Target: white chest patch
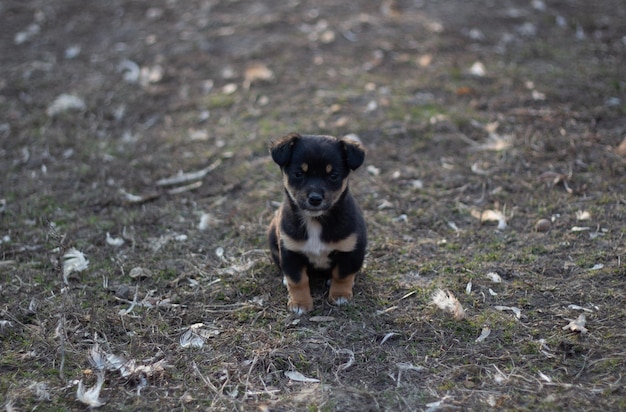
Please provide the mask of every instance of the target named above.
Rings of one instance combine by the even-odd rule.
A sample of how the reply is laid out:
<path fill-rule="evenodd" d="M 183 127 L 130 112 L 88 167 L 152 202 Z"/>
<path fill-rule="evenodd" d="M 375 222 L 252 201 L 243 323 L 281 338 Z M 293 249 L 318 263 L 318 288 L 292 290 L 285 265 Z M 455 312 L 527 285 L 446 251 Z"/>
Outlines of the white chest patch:
<path fill-rule="evenodd" d="M 301 251 L 307 256 L 309 260 L 316 268 L 323 269 L 328 269 L 330 264 L 328 256 L 332 251 L 331 245 L 322 242 L 321 235 L 322 227 L 318 222 L 311 220 L 307 223 L 307 230 L 308 238 L 304 244 Z"/>
<path fill-rule="evenodd" d="M 291 238 L 284 233 L 281 233 L 281 239 L 285 247 L 292 251 L 301 253 L 305 255 L 313 266 L 319 269 L 330 269 L 330 261 L 329 256 L 333 251 L 348 252 L 353 251 L 357 243 L 357 238 L 356 234 L 352 234 L 341 240 L 333 242 L 325 242 L 321 240 L 322 227 L 320 223 L 310 218 L 306 223 L 307 233 L 307 239 L 304 241 L 298 241 Z"/>
<path fill-rule="evenodd" d="M 321 225 L 317 222 L 312 220 L 307 223 L 307 230 L 308 238 L 304 244 L 302 251 L 306 253 L 315 254 L 319 254 L 328 248 L 321 240 L 321 233 L 322 229 Z"/>

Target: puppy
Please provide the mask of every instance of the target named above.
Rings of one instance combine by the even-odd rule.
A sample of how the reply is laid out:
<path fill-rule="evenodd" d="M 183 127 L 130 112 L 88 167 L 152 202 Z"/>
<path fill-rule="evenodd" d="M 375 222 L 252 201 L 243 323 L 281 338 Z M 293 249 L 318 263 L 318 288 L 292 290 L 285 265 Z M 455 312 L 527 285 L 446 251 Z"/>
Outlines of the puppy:
<path fill-rule="evenodd" d="M 357 140 L 316 135 L 303 135 L 292 133 L 274 142 L 270 147 L 271 156 L 281 169 L 285 194 L 284 200 L 270 224 L 268 234 L 269 245 L 273 259 L 282 271 L 289 295 L 288 308 L 298 315 L 313 310 L 313 302 L 310 291 L 309 280 L 311 276 L 324 276 L 330 279 L 329 302 L 339 305 L 349 302 L 353 295 L 352 290 L 356 275 L 363 263 L 367 243 L 365 223 L 361 212 L 348 188 L 348 178 L 351 172 L 357 169 L 364 162 L 365 152 L 363 146 Z"/>

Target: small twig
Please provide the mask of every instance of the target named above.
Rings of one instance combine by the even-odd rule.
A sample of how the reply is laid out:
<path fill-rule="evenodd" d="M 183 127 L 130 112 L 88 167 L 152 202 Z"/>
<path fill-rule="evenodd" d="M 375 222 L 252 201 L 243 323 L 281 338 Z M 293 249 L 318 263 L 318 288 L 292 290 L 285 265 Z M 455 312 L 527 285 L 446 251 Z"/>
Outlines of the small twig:
<path fill-rule="evenodd" d="M 471 146 L 475 148 L 480 146 L 480 143 L 477 142 L 471 139 L 464 134 L 462 133 L 458 133 L 457 136 L 461 140 Z"/>
<path fill-rule="evenodd" d="M 175 185 L 181 183 L 185 183 L 193 181 L 202 179 L 205 175 L 209 173 L 218 167 L 221 163 L 221 159 L 218 159 L 212 163 L 212 164 L 205 168 L 195 172 L 184 173 L 168 178 L 164 178 L 157 181 L 156 184 L 158 186 L 170 186 Z"/>
<path fill-rule="evenodd" d="M 194 371 L 200 378 L 205 384 L 206 386 L 217 394 L 219 395 L 219 392 L 217 388 L 202 374 L 194 360 L 193 362 L 192 360 L 192 367 Z"/>
<path fill-rule="evenodd" d="M 138 292 L 138 285 L 136 285 L 136 287 L 134 297 L 129 308 L 124 310 L 121 310 L 119 314 L 121 315 L 119 316 L 124 316 L 130 313 L 134 308 L 137 304 Z"/>
<path fill-rule="evenodd" d="M 586 368 L 588 359 L 593 352 L 593 349 L 590 349 L 586 356 L 583 359 L 583 364 L 580 370 L 574 377 L 574 379 L 578 379 L 582 373 Z"/>
<path fill-rule="evenodd" d="M 244 394 L 245 397 L 248 392 L 250 378 L 250 374 L 252 373 L 252 371 L 258 360 L 258 356 L 255 356 L 251 364 L 246 377 L 245 387 Z"/>
<path fill-rule="evenodd" d="M 180 194 L 189 191 L 194 190 L 202 186 L 203 182 L 201 181 L 197 181 L 183 186 L 179 186 L 171 189 L 167 191 L 168 194 L 173 195 Z"/>
<path fill-rule="evenodd" d="M 0 267 L 7 266 L 11 266 L 16 265 L 17 261 L 13 260 L 2 260 L 4 261 L 0 261 Z"/>

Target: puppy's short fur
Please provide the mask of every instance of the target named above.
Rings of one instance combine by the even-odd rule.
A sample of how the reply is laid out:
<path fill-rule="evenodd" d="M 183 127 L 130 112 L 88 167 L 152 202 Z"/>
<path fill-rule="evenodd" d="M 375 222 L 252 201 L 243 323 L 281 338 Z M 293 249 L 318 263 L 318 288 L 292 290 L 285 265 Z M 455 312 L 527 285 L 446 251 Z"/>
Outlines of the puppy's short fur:
<path fill-rule="evenodd" d="M 281 168 L 285 193 L 284 201 L 271 222 L 268 235 L 273 260 L 282 270 L 289 295 L 288 308 L 296 314 L 303 314 L 313 309 L 313 301 L 310 293 L 309 278 L 313 276 L 326 276 L 330 279 L 329 301 L 338 305 L 347 303 L 353 296 L 352 287 L 363 262 L 367 244 L 365 223 L 361 212 L 348 188 L 348 178 L 351 172 L 357 169 L 364 162 L 365 152 L 360 142 L 350 139 L 339 139 L 331 136 L 305 135 L 292 133 L 274 142 L 270 148 L 271 157 Z"/>

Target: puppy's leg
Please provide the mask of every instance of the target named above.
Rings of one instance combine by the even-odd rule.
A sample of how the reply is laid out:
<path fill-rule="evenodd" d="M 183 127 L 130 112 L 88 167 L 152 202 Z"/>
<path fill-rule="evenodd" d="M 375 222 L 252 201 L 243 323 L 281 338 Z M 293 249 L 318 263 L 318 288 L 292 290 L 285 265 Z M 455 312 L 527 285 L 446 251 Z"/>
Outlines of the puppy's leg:
<path fill-rule="evenodd" d="M 305 267 L 303 268 L 298 280 L 295 280 L 289 276 L 285 275 L 284 281 L 287 287 L 289 296 L 288 307 L 291 311 L 298 315 L 300 315 L 310 311 L 313 309 L 313 300 L 310 291 L 309 278 Z"/>
<path fill-rule="evenodd" d="M 347 303 L 353 298 L 353 292 L 352 290 L 357 272 L 347 275 L 341 276 L 338 266 L 332 269 L 332 276 L 329 294 L 329 302 L 336 305 L 342 305 Z"/>
<path fill-rule="evenodd" d="M 289 296 L 288 307 L 291 311 L 299 315 L 309 312 L 313 309 L 313 300 L 310 293 L 309 278 L 307 271 L 308 260 L 305 255 L 289 250 L 281 239 L 279 239 L 280 266 L 284 277 L 283 282 L 287 288 Z"/>
<path fill-rule="evenodd" d="M 357 273 L 360 271 L 364 260 L 365 252 L 365 233 L 363 231 L 355 249 L 351 252 L 347 253 L 338 253 L 335 261 L 335 265 L 332 269 L 332 275 L 329 293 L 329 300 L 331 304 L 342 305 L 347 303 L 353 298 L 353 287 Z M 364 228 L 364 224 L 360 227 Z"/>
<path fill-rule="evenodd" d="M 279 209 L 276 213 L 271 222 L 269 226 L 268 233 L 268 242 L 272 258 L 276 265 L 280 267 L 280 258 L 279 237 L 278 230 L 280 223 L 280 214 L 281 210 Z"/>

